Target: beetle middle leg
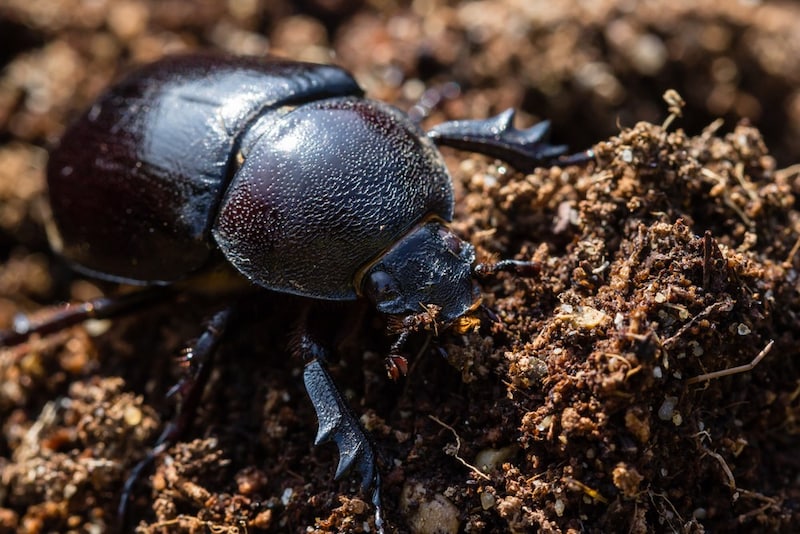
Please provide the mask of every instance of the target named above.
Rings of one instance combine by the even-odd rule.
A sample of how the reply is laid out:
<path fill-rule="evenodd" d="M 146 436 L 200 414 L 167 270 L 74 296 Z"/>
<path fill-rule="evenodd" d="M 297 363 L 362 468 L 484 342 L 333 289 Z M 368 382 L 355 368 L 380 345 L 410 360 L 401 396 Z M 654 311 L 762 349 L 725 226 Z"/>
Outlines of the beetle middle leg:
<path fill-rule="evenodd" d="M 184 375 L 174 387 L 170 389 L 168 396 L 177 398 L 177 408 L 175 416 L 167 424 L 156 442 L 143 459 L 138 462 L 131 471 L 124 485 L 118 506 L 119 531 L 122 531 L 126 523 L 127 509 L 135 486 L 144 471 L 167 449 L 188 432 L 194 420 L 199 403 L 210 376 L 214 357 L 234 314 L 234 307 L 231 306 L 214 314 L 207 322 L 203 332 L 186 352 L 185 357 L 188 367 Z"/>
<path fill-rule="evenodd" d="M 373 443 L 339 390 L 328 370 L 327 366 L 329 351 L 315 339 L 310 330 L 308 323 L 308 309 L 302 317 L 296 343 L 296 350 L 305 362 L 303 377 L 305 387 L 316 412 L 319 426 L 314 444 L 318 445 L 327 441 L 335 441 L 339 454 L 339 460 L 334 479 L 339 479 L 350 467 L 354 467 L 361 477 L 361 485 L 363 490 L 373 489 L 371 500 L 375 510 L 375 525 L 379 533 L 384 533 L 382 513 L 380 475 L 377 467 L 376 456 Z"/>

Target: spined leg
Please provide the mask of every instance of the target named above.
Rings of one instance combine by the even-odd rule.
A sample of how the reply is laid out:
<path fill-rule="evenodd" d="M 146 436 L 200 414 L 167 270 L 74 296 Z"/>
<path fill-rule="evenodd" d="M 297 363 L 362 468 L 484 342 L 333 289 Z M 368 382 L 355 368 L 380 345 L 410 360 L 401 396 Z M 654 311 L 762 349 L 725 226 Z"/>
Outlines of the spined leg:
<path fill-rule="evenodd" d="M 550 123 L 546 120 L 521 131 L 513 127 L 514 109 L 509 109 L 494 117 L 482 120 L 464 120 L 444 122 L 432 128 L 426 133 L 436 144 L 484 154 L 506 161 L 519 171 L 527 172 L 545 164 L 561 166 L 586 163 L 594 158 L 594 152 L 590 150 L 566 156 L 568 148 L 563 145 L 552 145 L 547 143 Z"/>
<path fill-rule="evenodd" d="M 233 314 L 233 308 L 228 308 L 215 314 L 207 323 L 204 331 L 185 355 L 188 366 L 185 374 L 178 383 L 169 391 L 168 396 L 175 396 L 177 400 L 176 415 L 165 427 L 152 449 L 132 469 L 123 487 L 118 509 L 119 532 L 123 531 L 126 523 L 127 508 L 135 485 L 145 469 L 188 431 L 192 424 L 202 395 L 209 378 L 214 358 Z"/>
<path fill-rule="evenodd" d="M 315 445 L 328 441 L 335 441 L 339 452 L 339 460 L 335 476 L 336 480 L 351 467 L 355 467 L 361 478 L 362 489 L 366 491 L 373 486 L 372 501 L 375 511 L 375 524 L 379 533 L 384 533 L 380 489 L 380 477 L 376 462 L 376 456 L 372 442 L 338 389 L 327 368 L 327 351 L 312 338 L 304 325 L 300 334 L 298 349 L 305 361 L 304 383 L 317 415 L 319 425 Z"/>

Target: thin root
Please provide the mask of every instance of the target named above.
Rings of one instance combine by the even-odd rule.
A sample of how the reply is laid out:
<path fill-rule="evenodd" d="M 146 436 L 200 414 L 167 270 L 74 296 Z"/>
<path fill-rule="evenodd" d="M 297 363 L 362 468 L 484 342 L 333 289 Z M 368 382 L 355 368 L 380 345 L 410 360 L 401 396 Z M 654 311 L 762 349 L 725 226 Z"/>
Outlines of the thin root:
<path fill-rule="evenodd" d="M 719 463 L 728 480 L 728 485 L 731 490 L 736 490 L 736 485 L 733 473 L 724 458 L 718 453 L 704 446 L 703 448 L 707 454 L 715 458 Z"/>
<path fill-rule="evenodd" d="M 456 440 L 456 449 L 453 455 L 459 462 L 480 477 L 486 480 L 491 480 L 491 478 L 475 466 L 471 465 L 458 455 L 461 445 L 461 441 L 459 436 L 453 427 L 445 423 L 433 415 L 428 415 L 429 418 L 443 427 L 449 430 L 454 436 Z"/>
<path fill-rule="evenodd" d="M 692 384 L 719 378 L 745 372 L 751 371 L 770 351 L 774 344 L 774 340 L 770 340 L 768 344 L 762 350 L 752 361 L 746 364 L 714 372 L 706 373 L 687 379 L 686 384 Z"/>

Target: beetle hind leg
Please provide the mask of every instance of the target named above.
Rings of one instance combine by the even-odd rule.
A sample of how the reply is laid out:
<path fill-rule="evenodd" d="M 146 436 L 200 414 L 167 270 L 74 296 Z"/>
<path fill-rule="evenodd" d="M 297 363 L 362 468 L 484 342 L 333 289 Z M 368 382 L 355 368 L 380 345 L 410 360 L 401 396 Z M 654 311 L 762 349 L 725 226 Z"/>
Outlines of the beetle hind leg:
<path fill-rule="evenodd" d="M 373 489 L 371 500 L 375 510 L 375 524 L 379 533 L 383 533 L 383 527 L 380 477 L 373 443 L 339 390 L 327 368 L 327 351 L 305 332 L 300 335 L 299 350 L 306 362 L 303 375 L 306 389 L 316 412 L 319 426 L 315 441 L 315 445 L 330 441 L 335 442 L 339 453 L 339 460 L 335 476 L 337 480 L 351 467 L 355 468 L 361 478 L 362 491 Z"/>
<path fill-rule="evenodd" d="M 168 396 L 177 398 L 178 404 L 177 411 L 172 420 L 168 422 L 155 444 L 130 472 L 123 487 L 117 511 L 118 528 L 120 532 L 124 531 L 127 521 L 127 510 L 136 484 L 146 469 L 173 444 L 186 434 L 192 424 L 204 390 L 211 373 L 214 357 L 221 343 L 234 311 L 233 306 L 215 313 L 207 322 L 204 330 L 186 354 L 187 372 L 176 385 L 169 391 Z"/>
<path fill-rule="evenodd" d="M 503 160 L 522 172 L 527 172 L 545 164 L 560 165 L 561 166 L 586 163 L 594 158 L 594 152 L 590 150 L 566 156 L 568 149 L 565 145 L 552 145 L 548 143 L 550 121 L 544 121 L 522 130 L 514 128 L 513 121 L 515 113 L 514 109 L 509 109 L 492 118 L 481 120 L 464 120 L 444 122 L 432 128 L 426 133 L 436 144 L 484 154 Z"/>
<path fill-rule="evenodd" d="M 133 312 L 137 309 L 153 305 L 170 297 L 175 293 L 168 287 L 154 286 L 145 289 L 109 297 L 101 297 L 77 304 L 71 304 L 62 307 L 48 318 L 37 322 L 32 321 L 23 315 L 18 316 L 11 330 L 0 331 L 0 347 L 9 347 L 21 344 L 28 340 L 32 335 L 49 335 L 91 319 L 107 319 Z"/>

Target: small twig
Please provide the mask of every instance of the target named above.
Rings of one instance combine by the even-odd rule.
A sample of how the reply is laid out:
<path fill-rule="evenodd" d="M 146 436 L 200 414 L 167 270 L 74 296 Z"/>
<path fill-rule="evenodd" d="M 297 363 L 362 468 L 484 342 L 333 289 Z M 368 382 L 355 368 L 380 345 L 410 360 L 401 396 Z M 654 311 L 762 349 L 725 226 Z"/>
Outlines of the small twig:
<path fill-rule="evenodd" d="M 738 517 L 739 522 L 742 523 L 749 518 L 753 517 L 765 512 L 771 508 L 779 511 L 782 501 L 779 499 L 767 496 L 760 493 L 742 488 L 737 488 L 736 491 L 740 493 L 743 498 L 749 498 L 760 501 L 765 503 L 762 506 L 741 514 Z"/>
<path fill-rule="evenodd" d="M 738 492 L 740 492 L 743 498 L 750 498 L 755 500 L 759 500 L 768 504 L 772 506 L 780 506 L 782 500 L 777 498 L 767 496 L 761 493 L 746 489 L 742 488 L 736 488 Z"/>
<path fill-rule="evenodd" d="M 745 513 L 740 514 L 737 518 L 740 524 L 744 523 L 748 519 L 759 515 L 774 507 L 774 505 L 769 503 L 761 506 L 755 509 L 749 511 Z"/>
<path fill-rule="evenodd" d="M 793 258 L 797 253 L 800 248 L 800 234 L 797 239 L 788 254 L 786 259 L 784 260 L 784 264 L 786 267 L 790 267 Z"/>
<path fill-rule="evenodd" d="M 738 162 L 734 168 L 734 176 L 753 202 L 758 202 L 758 194 L 753 190 L 754 186 L 753 182 L 748 182 L 745 178 L 744 162 Z"/>
<path fill-rule="evenodd" d="M 687 385 L 719 378 L 745 372 L 751 371 L 770 351 L 774 343 L 774 340 L 770 340 L 768 344 L 756 356 L 752 361 L 746 364 L 718 371 L 707 373 L 690 378 L 685 381 Z"/>
<path fill-rule="evenodd" d="M 666 349 L 681 337 L 686 331 L 692 327 L 699 321 L 714 313 L 720 312 L 724 313 L 733 310 L 734 301 L 726 299 L 726 300 L 715 303 L 709 306 L 690 320 L 676 331 L 672 336 L 663 341 L 662 347 Z"/>
<path fill-rule="evenodd" d="M 467 462 L 458 455 L 461 445 L 461 441 L 459 436 L 453 427 L 445 423 L 433 415 L 428 415 L 429 418 L 443 427 L 449 430 L 454 436 L 456 440 L 456 449 L 453 455 L 460 463 L 472 471 L 477 475 L 486 480 L 491 480 L 491 478 L 476 467 Z"/>
<path fill-rule="evenodd" d="M 724 458 L 718 453 L 704 446 L 703 447 L 704 451 L 708 454 L 716 459 L 719 463 L 728 480 L 728 485 L 731 490 L 736 490 L 736 485 L 733 473 Z"/>
<path fill-rule="evenodd" d="M 751 229 L 755 227 L 754 222 L 746 214 L 730 197 L 727 193 L 728 189 L 728 179 L 705 167 L 700 170 L 701 175 L 714 181 L 720 185 L 724 186 L 725 191 L 722 197 L 723 202 L 738 215 L 747 226 Z"/>
<path fill-rule="evenodd" d="M 700 137 L 704 142 L 708 142 L 713 136 L 724 124 L 724 120 L 722 118 L 718 118 L 704 128 L 702 132 Z"/>
<path fill-rule="evenodd" d="M 782 181 L 787 181 L 792 178 L 800 175 L 800 164 L 794 164 L 785 168 L 775 171 L 775 179 Z"/>
<path fill-rule="evenodd" d="M 666 508 L 662 503 L 661 505 L 656 501 L 656 497 L 662 500 L 672 510 L 672 514 L 679 522 L 679 524 L 684 524 L 685 521 L 675 506 L 671 501 L 666 494 L 656 493 L 651 490 L 648 490 L 648 495 L 652 503 L 659 511 L 662 517 L 664 517 L 666 521 L 671 528 L 672 531 L 676 532 L 680 530 L 674 525 L 672 520 L 667 512 Z"/>
<path fill-rule="evenodd" d="M 682 116 L 682 109 L 685 105 L 685 102 L 679 93 L 673 89 L 668 89 L 662 96 L 663 100 L 667 103 L 669 114 L 662 125 L 662 129 L 666 131 L 675 119 Z"/>
<path fill-rule="evenodd" d="M 711 271 L 711 266 L 713 247 L 715 244 L 711 232 L 707 229 L 703 238 L 703 251 L 704 255 L 703 262 L 703 289 L 709 292 Z"/>

